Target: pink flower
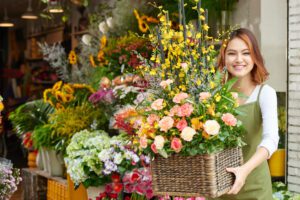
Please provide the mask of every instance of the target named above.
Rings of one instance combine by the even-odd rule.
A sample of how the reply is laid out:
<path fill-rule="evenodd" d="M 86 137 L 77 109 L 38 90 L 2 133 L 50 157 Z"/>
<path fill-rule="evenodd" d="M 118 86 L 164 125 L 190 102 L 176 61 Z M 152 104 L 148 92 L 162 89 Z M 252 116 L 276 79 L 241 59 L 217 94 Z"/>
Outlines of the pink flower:
<path fill-rule="evenodd" d="M 170 85 L 170 84 L 174 82 L 173 80 L 169 79 L 168 79 L 164 81 L 161 81 L 160 86 L 164 89 Z"/>
<path fill-rule="evenodd" d="M 231 126 L 236 126 L 237 122 L 237 119 L 230 113 L 227 113 L 223 114 L 221 119 L 223 120 L 226 125 Z"/>
<path fill-rule="evenodd" d="M 151 149 L 156 155 L 158 152 L 156 146 L 153 142 L 151 145 Z"/>
<path fill-rule="evenodd" d="M 140 147 L 144 149 L 147 148 L 147 144 L 148 146 L 147 142 L 147 138 L 145 137 L 141 137 L 139 141 L 140 145 Z"/>
<path fill-rule="evenodd" d="M 186 200 L 182 197 L 174 197 L 174 200 Z"/>
<path fill-rule="evenodd" d="M 154 142 L 153 144 L 155 144 L 156 149 L 161 150 L 159 149 L 163 149 L 165 141 L 164 137 L 160 135 L 156 136 L 155 135 Z"/>
<path fill-rule="evenodd" d="M 186 126 L 187 128 L 187 122 L 184 118 L 182 119 L 176 124 L 176 128 L 178 128 L 181 132 Z"/>
<path fill-rule="evenodd" d="M 182 131 L 180 136 L 181 136 L 182 139 L 186 141 L 192 141 L 193 137 L 196 133 L 196 132 L 193 128 L 189 127 L 185 127 Z"/>
<path fill-rule="evenodd" d="M 206 100 L 211 97 L 211 94 L 208 92 L 201 92 L 199 95 L 199 100 L 202 101 Z"/>
<path fill-rule="evenodd" d="M 171 144 L 171 148 L 177 153 L 179 153 L 181 151 L 182 147 L 182 143 L 180 139 L 175 137 L 175 138 L 172 139 Z"/>
<path fill-rule="evenodd" d="M 180 110 L 180 106 L 178 105 L 174 105 L 176 106 L 172 107 L 169 113 L 169 116 L 174 116 L 175 115 L 179 116 Z"/>
<path fill-rule="evenodd" d="M 217 135 L 219 132 L 220 127 L 219 123 L 215 120 L 207 120 L 204 124 L 203 126 L 206 133 L 210 135 Z"/>
<path fill-rule="evenodd" d="M 158 126 L 159 126 L 161 131 L 167 132 L 169 129 L 173 127 L 174 121 L 172 117 L 166 116 L 164 117 L 159 121 Z"/>
<path fill-rule="evenodd" d="M 188 103 L 184 103 L 186 104 L 183 104 L 180 108 L 179 116 L 184 117 L 188 117 L 192 114 L 193 110 L 193 108 L 192 104 Z"/>
<path fill-rule="evenodd" d="M 160 118 L 158 118 L 160 117 L 155 114 L 150 114 L 147 119 L 147 123 L 151 125 L 155 124 L 154 123 L 154 122 L 159 121 Z"/>
<path fill-rule="evenodd" d="M 232 97 L 237 100 L 238 98 L 238 93 L 236 92 L 231 92 Z"/>
<path fill-rule="evenodd" d="M 165 100 L 161 99 L 159 99 L 155 100 L 151 105 L 151 108 L 154 110 L 159 110 L 163 109 L 163 101 Z"/>
<path fill-rule="evenodd" d="M 181 92 L 181 93 L 175 95 L 174 99 L 173 97 L 173 102 L 177 103 L 181 103 L 181 101 L 187 98 L 188 98 L 188 94 L 186 93 Z"/>

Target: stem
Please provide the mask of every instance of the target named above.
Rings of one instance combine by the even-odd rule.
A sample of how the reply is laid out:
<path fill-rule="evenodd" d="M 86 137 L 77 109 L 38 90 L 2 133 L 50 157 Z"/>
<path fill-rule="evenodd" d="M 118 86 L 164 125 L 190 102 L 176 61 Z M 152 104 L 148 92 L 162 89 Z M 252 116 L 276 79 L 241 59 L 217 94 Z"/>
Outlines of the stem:
<path fill-rule="evenodd" d="M 185 13 L 184 4 L 184 0 L 181 0 L 182 14 L 183 29 L 184 33 L 183 31 L 184 35 L 184 42 L 186 42 L 186 24 Z"/>

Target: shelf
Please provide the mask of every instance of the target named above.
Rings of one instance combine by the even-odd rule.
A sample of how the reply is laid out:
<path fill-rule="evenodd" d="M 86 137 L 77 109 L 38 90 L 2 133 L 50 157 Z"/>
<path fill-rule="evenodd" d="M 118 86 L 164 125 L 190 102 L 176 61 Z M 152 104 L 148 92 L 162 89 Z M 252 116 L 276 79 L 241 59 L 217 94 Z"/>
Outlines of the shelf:
<path fill-rule="evenodd" d="M 56 181 L 66 186 L 67 186 L 67 180 L 61 177 L 58 177 L 52 176 L 48 173 L 44 171 L 40 170 L 36 168 L 23 168 L 22 170 L 32 173 L 34 173 L 38 175 L 46 178 L 49 179 Z"/>
<path fill-rule="evenodd" d="M 89 31 L 88 30 L 85 30 L 81 31 L 73 32 L 71 35 L 77 36 L 89 33 Z"/>
<path fill-rule="evenodd" d="M 27 38 L 31 38 L 36 37 L 44 36 L 50 33 L 61 31 L 65 30 L 64 29 L 64 26 L 58 26 L 60 27 L 53 28 L 37 33 L 32 34 L 27 36 Z"/>

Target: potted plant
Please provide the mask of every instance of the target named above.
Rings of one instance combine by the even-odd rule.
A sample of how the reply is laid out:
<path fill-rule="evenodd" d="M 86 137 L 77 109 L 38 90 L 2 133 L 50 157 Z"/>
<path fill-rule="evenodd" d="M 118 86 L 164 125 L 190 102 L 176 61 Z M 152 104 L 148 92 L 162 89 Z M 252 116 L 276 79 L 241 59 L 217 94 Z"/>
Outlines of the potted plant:
<path fill-rule="evenodd" d="M 278 109 L 278 127 L 280 139 L 278 145 L 278 149 L 276 150 L 268 161 L 271 175 L 273 177 L 281 177 L 285 176 L 285 174 L 286 158 L 285 160 L 286 154 L 285 144 L 286 138 L 286 110 L 284 106 L 280 106 Z"/>

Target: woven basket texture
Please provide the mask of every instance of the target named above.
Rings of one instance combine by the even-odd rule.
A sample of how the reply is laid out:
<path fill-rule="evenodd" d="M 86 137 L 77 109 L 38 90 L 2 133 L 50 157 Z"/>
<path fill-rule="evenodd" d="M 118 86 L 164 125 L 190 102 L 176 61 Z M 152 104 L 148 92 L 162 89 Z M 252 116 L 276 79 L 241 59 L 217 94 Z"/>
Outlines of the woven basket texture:
<path fill-rule="evenodd" d="M 152 182 L 153 190 L 155 195 L 166 195 L 184 197 L 195 197 L 202 196 L 214 198 L 227 193 L 232 186 L 234 181 L 234 175 L 226 171 L 226 168 L 240 166 L 243 162 L 242 152 L 241 148 L 231 148 L 216 153 L 191 156 L 173 155 L 166 159 L 158 155 L 151 163 Z"/>

